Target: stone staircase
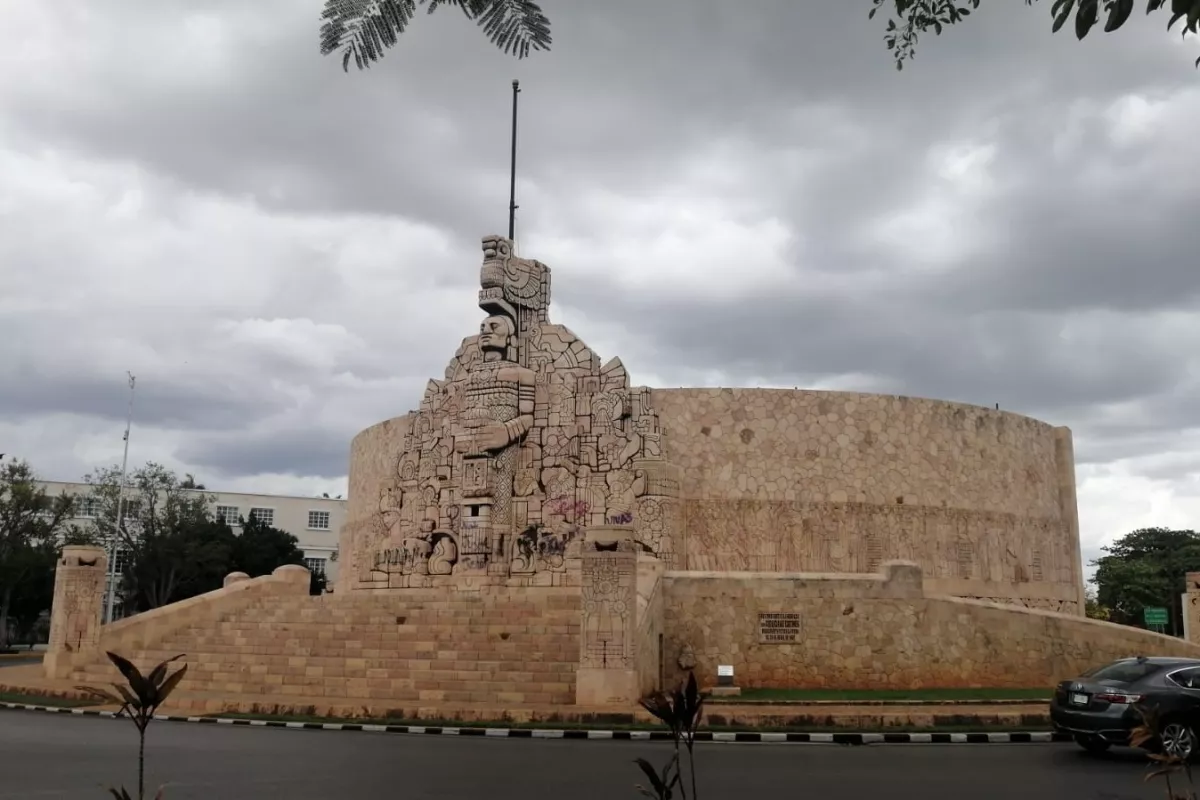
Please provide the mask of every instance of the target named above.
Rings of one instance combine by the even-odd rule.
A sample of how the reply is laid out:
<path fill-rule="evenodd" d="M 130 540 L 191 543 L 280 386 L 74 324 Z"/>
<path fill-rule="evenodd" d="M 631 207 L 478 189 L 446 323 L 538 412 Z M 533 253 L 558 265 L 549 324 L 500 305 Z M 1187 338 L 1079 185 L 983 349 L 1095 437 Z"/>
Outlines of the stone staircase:
<path fill-rule="evenodd" d="M 329 595 L 322 597 L 267 597 L 218 617 L 215 623 L 180 628 L 146 649 L 123 654 L 145 671 L 170 656 L 184 653 L 189 673 L 179 688 L 180 697 L 220 696 L 245 703 L 259 697 L 267 704 L 285 704 L 307 699 L 377 708 L 475 704 L 512 707 L 574 703 L 580 632 L 580 594 L 576 589 L 481 593 L 412 591 L 394 595 Z M 107 662 L 92 663 L 74 672 L 73 680 L 99 686 L 120 680 L 118 671 Z"/>

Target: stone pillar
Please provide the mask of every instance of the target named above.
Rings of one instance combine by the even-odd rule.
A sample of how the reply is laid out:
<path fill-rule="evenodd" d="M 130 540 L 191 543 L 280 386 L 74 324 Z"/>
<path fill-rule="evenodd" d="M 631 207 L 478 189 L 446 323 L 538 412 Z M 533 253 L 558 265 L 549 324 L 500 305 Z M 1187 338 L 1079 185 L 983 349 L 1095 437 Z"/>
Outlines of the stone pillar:
<path fill-rule="evenodd" d="M 48 678 L 68 678 L 73 665 L 72 655 L 84 651 L 94 650 L 98 646 L 106 584 L 107 558 L 103 548 L 87 546 L 65 546 L 56 568 L 54 592 L 51 610 L 48 648 L 43 662 L 44 672 Z"/>
<path fill-rule="evenodd" d="M 1085 587 L 1081 551 L 1076 486 L 1076 480 L 1072 431 L 1066 427 L 1055 428 L 1056 461 L 1060 512 L 1060 517 L 1067 529 L 1070 539 L 1072 576 L 1077 588 L 1077 608 L 1076 613 L 1080 616 L 1086 616 Z"/>
<path fill-rule="evenodd" d="M 588 528 L 581 550 L 582 606 L 580 664 L 577 673 L 577 705 L 629 707 L 640 698 L 636 653 L 637 585 L 638 556 L 632 527 L 614 527 Z"/>
<path fill-rule="evenodd" d="M 1184 636 L 1187 641 L 1200 644 L 1200 572 L 1189 572 L 1186 576 L 1186 586 L 1187 590 L 1183 597 L 1183 619 Z"/>

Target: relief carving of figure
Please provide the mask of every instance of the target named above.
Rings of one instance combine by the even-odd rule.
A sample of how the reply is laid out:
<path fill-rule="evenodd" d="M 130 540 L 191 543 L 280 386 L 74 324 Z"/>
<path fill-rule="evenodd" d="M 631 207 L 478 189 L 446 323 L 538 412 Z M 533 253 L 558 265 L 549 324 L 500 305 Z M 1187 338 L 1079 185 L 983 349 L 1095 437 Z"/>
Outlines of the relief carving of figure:
<path fill-rule="evenodd" d="M 434 576 L 483 575 L 500 577 L 566 570 L 567 562 L 578 561 L 583 530 L 613 517 L 626 525 L 636 514 L 633 466 L 648 455 L 647 442 L 659 430 L 645 391 L 630 389 L 626 371 L 618 358 L 604 364 L 569 328 L 549 322 L 550 270 L 538 261 L 515 257 L 510 240 L 494 236 L 484 237 L 478 304 L 484 315 L 477 334 L 464 339 L 440 380 L 429 380 L 419 409 L 408 417 L 390 483 L 381 494 L 375 516 L 383 537 L 369 546 L 387 548 L 363 559 L 379 572 Z"/>

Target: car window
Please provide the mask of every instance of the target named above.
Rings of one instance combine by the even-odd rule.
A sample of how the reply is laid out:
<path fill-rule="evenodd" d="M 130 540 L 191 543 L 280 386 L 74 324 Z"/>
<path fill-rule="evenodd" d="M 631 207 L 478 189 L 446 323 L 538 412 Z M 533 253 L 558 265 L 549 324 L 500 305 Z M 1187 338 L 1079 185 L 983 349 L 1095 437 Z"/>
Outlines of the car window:
<path fill-rule="evenodd" d="M 1184 688 L 1200 689 L 1200 668 L 1189 668 L 1171 673 L 1170 680 Z"/>
<path fill-rule="evenodd" d="M 1125 683 L 1133 683 L 1161 669 L 1161 665 L 1147 662 L 1133 661 L 1123 661 L 1112 663 L 1099 668 L 1084 676 L 1091 680 L 1098 681 L 1115 681 Z"/>

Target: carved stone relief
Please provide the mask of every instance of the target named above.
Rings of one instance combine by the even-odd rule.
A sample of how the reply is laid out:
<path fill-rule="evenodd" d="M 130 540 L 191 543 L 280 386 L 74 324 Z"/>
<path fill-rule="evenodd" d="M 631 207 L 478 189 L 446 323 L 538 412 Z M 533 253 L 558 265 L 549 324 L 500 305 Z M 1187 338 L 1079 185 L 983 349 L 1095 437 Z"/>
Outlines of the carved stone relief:
<path fill-rule="evenodd" d="M 409 415 L 392 477 L 379 490 L 379 508 L 375 524 L 357 534 L 358 589 L 426 586 L 437 576 L 516 576 L 561 571 L 578 558 L 582 532 L 595 525 L 630 525 L 642 532 L 646 547 L 670 560 L 678 521 L 678 480 L 662 458 L 661 428 L 646 388 L 630 388 L 628 374 L 618 358 L 605 363 L 569 330 L 548 320 L 551 274 L 543 263 L 513 256 L 511 241 L 495 236 L 484 238 L 478 304 L 486 315 L 477 335 L 464 339 L 441 380 L 430 380 L 418 410 Z"/>
<path fill-rule="evenodd" d="M 581 667 L 601 669 L 630 669 L 636 666 L 634 649 L 635 619 L 637 604 L 637 555 L 631 539 L 614 544 L 611 551 L 600 551 L 596 545 L 588 543 L 593 549 L 583 554 L 582 580 Z"/>

